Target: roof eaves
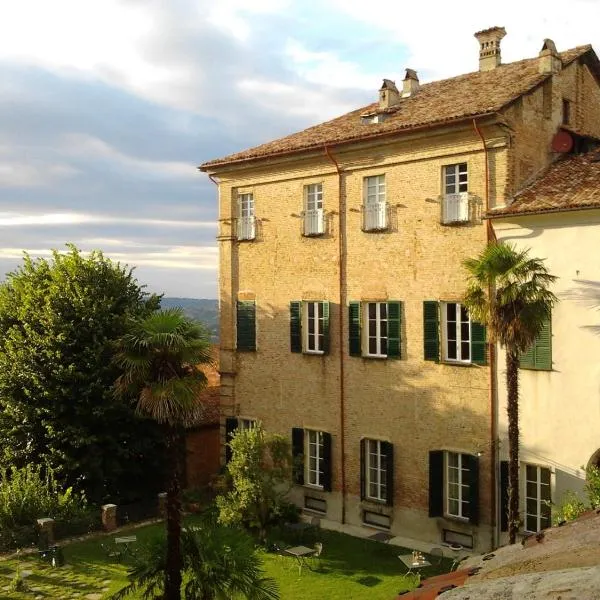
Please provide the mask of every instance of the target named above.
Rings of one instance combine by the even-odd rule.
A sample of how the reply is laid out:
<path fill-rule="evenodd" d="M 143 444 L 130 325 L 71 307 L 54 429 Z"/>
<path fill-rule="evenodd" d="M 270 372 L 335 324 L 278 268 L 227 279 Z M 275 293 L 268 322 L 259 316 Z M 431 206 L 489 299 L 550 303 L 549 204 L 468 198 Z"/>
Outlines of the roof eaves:
<path fill-rule="evenodd" d="M 588 210 L 595 210 L 600 208 L 600 202 L 586 205 L 541 208 L 528 210 L 510 211 L 510 207 L 497 212 L 491 211 L 487 212 L 482 218 L 486 219 L 511 218 L 523 216 L 529 216 L 541 214 L 546 214 L 564 212 L 574 212 Z"/>
<path fill-rule="evenodd" d="M 233 160 L 211 161 L 204 163 L 197 167 L 200 171 L 207 172 L 213 168 L 219 168 L 224 166 L 237 165 L 244 163 L 249 163 L 282 156 L 298 154 L 312 151 L 327 147 L 336 147 L 348 145 L 353 143 L 372 140 L 396 135 L 406 132 L 428 129 L 440 126 L 456 124 L 476 118 L 484 118 L 496 115 L 500 108 L 494 108 L 484 112 L 474 113 L 452 118 L 447 118 L 413 124 L 406 126 L 401 126 L 391 131 L 386 131 L 368 135 L 358 135 L 339 140 L 334 140 L 329 143 L 328 142 L 309 145 L 298 148 L 281 150 L 260 155 L 251 156 Z"/>

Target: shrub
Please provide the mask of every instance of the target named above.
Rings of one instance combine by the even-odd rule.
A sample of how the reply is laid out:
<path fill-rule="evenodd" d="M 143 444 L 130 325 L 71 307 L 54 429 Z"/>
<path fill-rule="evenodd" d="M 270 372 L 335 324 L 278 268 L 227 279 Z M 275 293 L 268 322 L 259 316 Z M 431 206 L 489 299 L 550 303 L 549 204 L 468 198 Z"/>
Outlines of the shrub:
<path fill-rule="evenodd" d="M 586 469 L 586 481 L 585 488 L 590 502 L 591 508 L 595 509 L 600 507 L 600 469 L 596 466 L 591 466 Z"/>
<path fill-rule="evenodd" d="M 554 525 L 557 525 L 563 522 L 574 520 L 586 511 L 586 506 L 582 499 L 575 493 L 569 490 L 565 495 L 561 504 L 555 512 L 553 517 Z"/>
<path fill-rule="evenodd" d="M 87 506 L 84 496 L 73 492 L 72 488 L 61 489 L 55 477 L 54 471 L 47 465 L 27 465 L 22 468 L 0 469 L 0 529 L 17 531 L 21 527 L 27 527 L 35 524 L 36 519 L 43 517 L 65 520 L 74 518 L 84 514 Z"/>

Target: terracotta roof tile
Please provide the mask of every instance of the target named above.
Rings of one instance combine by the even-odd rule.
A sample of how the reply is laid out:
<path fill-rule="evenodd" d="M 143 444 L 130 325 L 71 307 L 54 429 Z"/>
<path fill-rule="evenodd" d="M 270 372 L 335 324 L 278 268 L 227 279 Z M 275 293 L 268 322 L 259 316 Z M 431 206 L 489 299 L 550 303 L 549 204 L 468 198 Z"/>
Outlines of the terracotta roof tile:
<path fill-rule="evenodd" d="M 378 103 L 371 104 L 329 121 L 277 140 L 240 152 L 204 163 L 200 168 L 206 170 L 223 165 L 319 148 L 328 145 L 344 143 L 388 135 L 424 126 L 431 126 L 496 112 L 546 79 L 549 75 L 539 73 L 537 57 L 503 65 L 489 71 L 471 73 L 422 85 L 415 95 L 401 100 L 399 104 L 386 112 L 386 119 L 380 123 L 363 123 L 361 114 L 378 112 Z M 567 65 L 591 50 L 591 45 L 586 45 L 560 53 L 563 65 Z"/>
<path fill-rule="evenodd" d="M 600 151 L 596 150 L 585 154 L 568 155 L 552 164 L 543 174 L 532 183 L 514 196 L 513 202 L 509 206 L 488 212 L 487 217 L 492 218 L 499 216 L 554 212 L 600 207 Z"/>

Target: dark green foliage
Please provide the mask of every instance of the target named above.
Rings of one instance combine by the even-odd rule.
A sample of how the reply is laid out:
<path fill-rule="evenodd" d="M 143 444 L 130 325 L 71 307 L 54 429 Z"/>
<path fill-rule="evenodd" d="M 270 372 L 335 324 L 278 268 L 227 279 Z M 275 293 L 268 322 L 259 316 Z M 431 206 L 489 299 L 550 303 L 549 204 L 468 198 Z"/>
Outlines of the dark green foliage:
<path fill-rule="evenodd" d="M 212 600 L 230 598 L 250 598 L 254 600 L 275 600 L 279 598 L 278 587 L 274 580 L 264 577 L 260 556 L 254 545 L 253 539 L 238 528 L 218 526 L 212 519 L 206 519 L 200 527 L 190 527 L 182 531 L 183 579 L 183 597 L 187 600 Z M 129 585 L 112 596 L 112 600 L 119 600 L 139 590 L 142 598 L 163 597 L 164 585 L 164 574 L 167 562 L 166 540 L 163 536 L 152 539 L 135 565 L 128 573 Z"/>
<path fill-rule="evenodd" d="M 9 275 L 0 288 L 0 456 L 5 464 L 20 466 L 30 463 L 48 462 L 66 487 L 83 490 L 91 502 L 108 500 L 125 501 L 156 492 L 162 480 L 163 463 L 162 436 L 156 424 L 135 415 L 135 400 L 114 398 L 112 385 L 122 371 L 112 362 L 113 344 L 125 331 L 130 318 L 149 314 L 157 308 L 160 298 L 145 294 L 131 272 L 96 252 L 85 257 L 72 245 L 65 255 L 54 251 L 51 259 L 33 259 L 25 254 L 23 265 Z"/>

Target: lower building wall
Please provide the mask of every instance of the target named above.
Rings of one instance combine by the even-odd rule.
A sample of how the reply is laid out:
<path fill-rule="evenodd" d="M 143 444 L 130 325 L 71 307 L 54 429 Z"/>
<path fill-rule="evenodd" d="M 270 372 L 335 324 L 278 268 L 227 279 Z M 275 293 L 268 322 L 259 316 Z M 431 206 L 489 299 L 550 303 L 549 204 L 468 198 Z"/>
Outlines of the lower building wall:
<path fill-rule="evenodd" d="M 186 437 L 186 487 L 192 488 L 197 487 L 204 487 L 209 483 L 212 477 L 218 473 L 220 466 L 220 427 L 217 422 L 216 424 L 207 426 L 187 432 Z"/>

